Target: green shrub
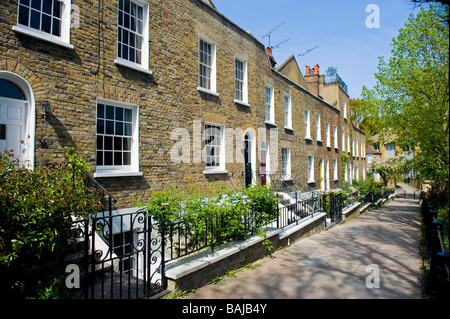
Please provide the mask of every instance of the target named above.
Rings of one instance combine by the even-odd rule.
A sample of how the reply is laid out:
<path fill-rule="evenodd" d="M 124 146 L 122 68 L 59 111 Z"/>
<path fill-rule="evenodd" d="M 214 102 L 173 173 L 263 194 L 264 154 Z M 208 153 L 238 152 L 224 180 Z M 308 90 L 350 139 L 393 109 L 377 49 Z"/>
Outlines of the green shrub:
<path fill-rule="evenodd" d="M 30 170 L 20 165 L 10 152 L 0 153 L 0 258 L 1 288 L 20 297 L 39 297 L 36 290 L 46 290 L 45 285 L 46 279 L 40 278 L 40 273 L 45 273 L 46 278 L 49 274 L 41 271 L 45 265 L 52 264 L 61 259 L 70 248 L 69 243 L 73 243 L 77 235 L 76 230 L 72 229 L 72 218 L 85 218 L 88 214 L 96 212 L 100 204 L 94 193 L 85 186 L 85 181 L 81 176 L 73 177 L 72 169 L 66 165 L 55 165 L 51 168 L 45 167 Z M 54 279 L 48 279 L 52 284 Z"/>
<path fill-rule="evenodd" d="M 150 201 L 145 208 L 148 213 L 157 223 L 160 229 L 167 233 L 175 223 L 182 225 L 184 233 L 189 234 L 189 240 L 188 247 L 192 247 L 199 243 L 223 242 L 233 239 L 243 239 L 250 233 L 254 233 L 268 223 L 276 218 L 277 214 L 278 198 L 269 186 L 254 186 L 244 189 L 229 192 L 225 194 L 219 194 L 225 190 L 220 188 L 212 197 L 193 189 L 183 192 L 172 187 L 166 190 L 153 193 Z M 171 230 L 177 232 L 177 226 Z"/>

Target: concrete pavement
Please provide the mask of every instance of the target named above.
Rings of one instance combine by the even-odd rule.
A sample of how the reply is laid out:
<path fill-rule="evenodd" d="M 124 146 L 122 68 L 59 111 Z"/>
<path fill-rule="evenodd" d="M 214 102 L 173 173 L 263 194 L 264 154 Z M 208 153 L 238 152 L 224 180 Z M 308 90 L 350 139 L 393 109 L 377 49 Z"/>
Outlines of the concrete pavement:
<path fill-rule="evenodd" d="M 418 197 L 414 201 L 412 195 L 405 199 L 401 197 L 376 210 L 365 213 L 359 217 L 308 238 L 299 240 L 286 249 L 272 253 L 272 257 L 267 257 L 256 262 L 259 266 L 236 273 L 235 277 L 225 277 L 217 284 L 209 284 L 183 296 L 183 299 L 325 299 L 414 299 L 421 298 L 419 243 L 420 229 L 420 210 Z M 411 195 L 414 189 L 403 183 L 396 191 L 399 195 L 403 195 L 405 190 Z"/>

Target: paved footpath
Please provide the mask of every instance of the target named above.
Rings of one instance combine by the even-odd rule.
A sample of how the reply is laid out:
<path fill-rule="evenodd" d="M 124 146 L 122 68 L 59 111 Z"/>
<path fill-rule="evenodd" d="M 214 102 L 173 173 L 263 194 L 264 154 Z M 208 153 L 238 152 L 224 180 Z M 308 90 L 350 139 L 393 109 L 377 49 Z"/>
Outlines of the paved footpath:
<path fill-rule="evenodd" d="M 224 277 L 219 283 L 209 284 L 183 296 L 183 299 L 313 299 L 421 299 L 419 244 L 420 228 L 420 211 L 418 197 L 414 201 L 412 195 L 414 190 L 407 185 L 401 184 L 402 188 L 397 189 L 398 198 L 377 210 L 371 211 L 328 230 L 296 242 L 290 246 L 254 263 L 260 266 L 237 273 L 235 277 Z M 408 195 L 406 200 L 403 195 L 406 189 Z M 378 277 L 379 288 L 376 287 L 377 281 Z"/>

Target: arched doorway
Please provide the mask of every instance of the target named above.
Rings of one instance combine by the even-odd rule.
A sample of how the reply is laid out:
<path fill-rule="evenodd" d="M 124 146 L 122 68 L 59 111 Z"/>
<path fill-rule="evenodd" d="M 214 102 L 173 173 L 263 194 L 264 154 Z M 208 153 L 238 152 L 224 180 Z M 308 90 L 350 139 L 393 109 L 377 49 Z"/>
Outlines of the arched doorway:
<path fill-rule="evenodd" d="M 19 159 L 20 163 L 31 169 L 34 167 L 34 148 L 35 126 L 35 116 L 34 99 L 31 88 L 25 80 L 19 76 L 10 72 L 0 71 L 0 152 L 7 150 L 12 152 L 15 157 Z"/>
<path fill-rule="evenodd" d="M 245 186 L 248 187 L 254 183 L 255 179 L 255 172 L 256 154 L 255 135 L 252 130 L 246 130 L 244 137 L 244 152 L 245 174 Z"/>

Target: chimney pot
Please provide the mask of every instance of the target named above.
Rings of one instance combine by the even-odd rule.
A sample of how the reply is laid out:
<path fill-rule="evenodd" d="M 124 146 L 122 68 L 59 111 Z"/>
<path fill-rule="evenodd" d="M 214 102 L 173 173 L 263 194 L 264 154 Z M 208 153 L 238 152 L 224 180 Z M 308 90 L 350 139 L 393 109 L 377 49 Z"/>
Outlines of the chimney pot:
<path fill-rule="evenodd" d="M 267 47 L 266 50 L 267 54 L 271 56 L 272 56 L 272 48 L 271 47 Z"/>
<path fill-rule="evenodd" d="M 319 66 L 317 63 L 314 67 L 314 73 L 316 74 L 320 74 L 319 70 Z"/>
<path fill-rule="evenodd" d="M 306 65 L 306 74 L 310 74 L 311 73 L 310 66 L 308 65 Z"/>

